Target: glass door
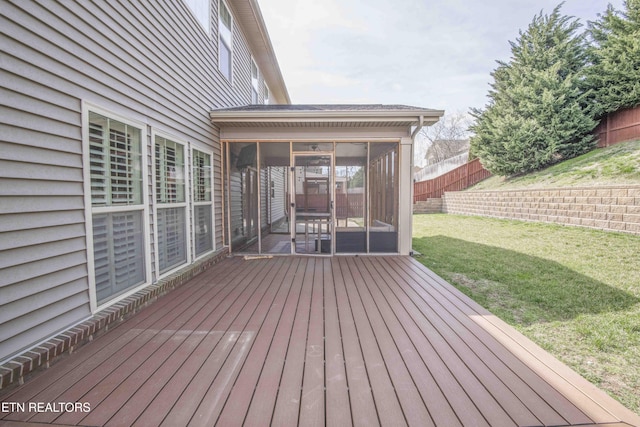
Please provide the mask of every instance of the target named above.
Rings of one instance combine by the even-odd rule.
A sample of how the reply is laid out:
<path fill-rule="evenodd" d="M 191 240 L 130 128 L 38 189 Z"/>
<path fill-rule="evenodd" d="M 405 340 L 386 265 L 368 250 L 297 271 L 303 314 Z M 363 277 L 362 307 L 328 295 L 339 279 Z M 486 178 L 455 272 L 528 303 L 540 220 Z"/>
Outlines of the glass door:
<path fill-rule="evenodd" d="M 291 178 L 293 198 L 292 203 L 292 217 L 294 218 L 292 230 L 292 237 L 294 244 L 294 254 L 332 254 L 333 194 L 333 155 L 329 153 L 299 153 L 294 155 L 294 165 Z"/>

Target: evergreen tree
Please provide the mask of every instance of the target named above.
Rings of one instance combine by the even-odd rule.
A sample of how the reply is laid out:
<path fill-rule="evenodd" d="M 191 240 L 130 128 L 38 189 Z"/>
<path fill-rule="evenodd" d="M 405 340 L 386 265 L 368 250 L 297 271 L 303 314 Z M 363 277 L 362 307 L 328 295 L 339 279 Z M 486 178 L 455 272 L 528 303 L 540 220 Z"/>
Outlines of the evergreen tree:
<path fill-rule="evenodd" d="M 623 108 L 634 107 L 640 105 L 640 0 L 625 0 L 625 11 L 620 12 L 615 10 L 612 5 L 608 6 L 607 10 L 597 21 L 589 23 L 589 32 L 593 41 L 589 53 L 589 58 L 592 64 L 588 70 L 588 82 L 594 91 L 596 114 L 600 116 Z"/>
<path fill-rule="evenodd" d="M 488 95 L 489 101 L 484 110 L 472 109 L 472 115 L 477 120 L 471 129 L 475 134 L 471 139 L 471 154 L 480 158 L 484 166 L 494 174 L 507 175 L 526 173 L 583 153 L 593 148 L 595 142 L 590 134 L 596 124 L 590 112 L 585 85 L 584 69 L 586 64 L 586 50 L 584 34 L 576 34 L 580 26 L 577 20 L 560 14 L 560 6 L 556 6 L 551 15 L 537 14 L 525 32 L 521 31 L 515 42 L 510 42 L 512 57 L 509 62 L 498 61 L 498 68 L 491 74 L 494 80 Z"/>

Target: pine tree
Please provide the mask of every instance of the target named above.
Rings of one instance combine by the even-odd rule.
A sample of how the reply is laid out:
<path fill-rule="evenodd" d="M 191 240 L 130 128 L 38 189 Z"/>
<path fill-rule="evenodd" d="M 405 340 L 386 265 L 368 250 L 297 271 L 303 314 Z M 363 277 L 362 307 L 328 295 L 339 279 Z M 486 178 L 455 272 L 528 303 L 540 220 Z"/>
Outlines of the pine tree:
<path fill-rule="evenodd" d="M 498 61 L 498 66 L 492 74 L 493 80 L 489 94 L 489 102 L 484 110 L 471 109 L 476 121 L 471 129 L 475 134 L 471 139 L 471 150 L 492 173 L 500 175 L 511 175 L 529 172 L 580 154 L 593 148 L 595 142 L 590 134 L 596 124 L 592 117 L 588 98 L 589 92 L 585 90 L 584 70 L 586 63 L 586 49 L 584 35 L 576 33 L 580 27 L 579 21 L 560 14 L 560 6 L 556 6 L 551 15 L 537 14 L 525 32 L 521 31 L 515 42 L 510 42 L 512 57 L 509 62 Z"/>
<path fill-rule="evenodd" d="M 624 108 L 634 107 L 640 105 L 640 0 L 625 0 L 625 11 L 619 12 L 609 5 L 606 12 L 599 16 L 597 21 L 589 23 L 589 33 L 592 39 L 592 46 L 588 51 L 591 64 L 587 73 L 589 85 L 593 88 L 596 111 L 598 116 Z"/>

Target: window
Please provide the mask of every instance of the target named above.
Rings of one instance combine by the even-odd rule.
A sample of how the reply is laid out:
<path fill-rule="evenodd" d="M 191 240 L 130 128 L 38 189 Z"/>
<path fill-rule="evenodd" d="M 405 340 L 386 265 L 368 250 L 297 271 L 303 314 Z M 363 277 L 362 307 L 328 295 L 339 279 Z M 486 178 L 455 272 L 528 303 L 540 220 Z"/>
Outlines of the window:
<path fill-rule="evenodd" d="M 184 145 L 178 143 L 156 135 L 155 140 L 155 177 L 157 212 L 158 265 L 160 274 L 186 263 L 187 259 L 186 214 Z"/>
<path fill-rule="evenodd" d="M 146 282 L 145 242 L 143 220 L 145 212 L 143 189 L 143 150 L 142 142 L 144 138 L 142 127 L 111 118 L 89 110 L 88 115 L 88 152 L 93 240 L 93 258 L 96 298 L 98 303 L 102 303 L 133 287 Z"/>
<path fill-rule="evenodd" d="M 104 206 L 142 204 L 142 178 L 140 129 L 133 128 L 125 124 L 91 112 L 89 116 L 89 132 L 92 206 Z"/>
<path fill-rule="evenodd" d="M 258 69 L 256 64 L 252 59 L 251 64 L 251 72 L 252 94 L 252 99 L 251 104 L 258 104 L 259 100 L 259 90 Z"/>
<path fill-rule="evenodd" d="M 192 155 L 194 211 L 193 215 L 194 221 L 194 244 L 196 257 L 201 255 L 213 249 L 213 223 L 212 200 L 212 155 L 194 149 Z"/>
<path fill-rule="evenodd" d="M 265 82 L 263 86 L 264 92 L 264 104 L 267 105 L 270 103 L 270 92 Z"/>
<path fill-rule="evenodd" d="M 209 0 L 185 0 L 187 4 L 194 14 L 197 19 L 206 31 L 209 33 L 210 29 L 210 5 Z"/>
<path fill-rule="evenodd" d="M 219 69 L 228 80 L 231 80 L 232 74 L 232 17 L 227 7 L 223 1 L 220 1 L 219 6 Z"/>

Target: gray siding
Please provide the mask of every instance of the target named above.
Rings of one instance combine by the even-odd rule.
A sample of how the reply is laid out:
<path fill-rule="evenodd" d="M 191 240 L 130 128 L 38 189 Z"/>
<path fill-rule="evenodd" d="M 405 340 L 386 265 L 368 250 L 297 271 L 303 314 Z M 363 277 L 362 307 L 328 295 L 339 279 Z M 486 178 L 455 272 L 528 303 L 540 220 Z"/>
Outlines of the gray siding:
<path fill-rule="evenodd" d="M 0 360 L 90 316 L 83 183 L 81 101 L 86 101 L 155 129 L 170 133 L 184 140 L 210 147 L 214 155 L 215 224 L 218 249 L 222 244 L 222 199 L 219 132 L 210 122 L 208 114 L 212 108 L 250 104 L 250 53 L 237 23 L 234 29 L 234 87 L 217 70 L 217 0 L 211 0 L 212 15 L 210 36 L 205 32 L 182 0 L 114 1 L 90 2 L 17 1 L 0 3 L 0 180 Z M 151 178 L 153 150 L 148 149 L 148 173 Z"/>
<path fill-rule="evenodd" d="M 242 240 L 245 237 L 243 210 L 243 178 L 240 171 L 233 169 L 230 172 L 230 189 L 229 189 L 231 217 L 230 222 L 230 240 L 235 243 Z"/>
<path fill-rule="evenodd" d="M 271 167 L 271 180 L 274 184 L 273 189 L 274 196 L 272 198 L 269 193 L 270 201 L 270 223 L 275 224 L 285 216 L 286 212 L 286 195 L 287 189 L 286 185 L 287 167 Z"/>
<path fill-rule="evenodd" d="M 261 204 L 260 209 L 261 218 L 260 218 L 262 229 L 267 229 L 269 222 L 269 191 L 268 174 L 267 169 L 263 167 L 260 170 L 260 200 Z"/>

